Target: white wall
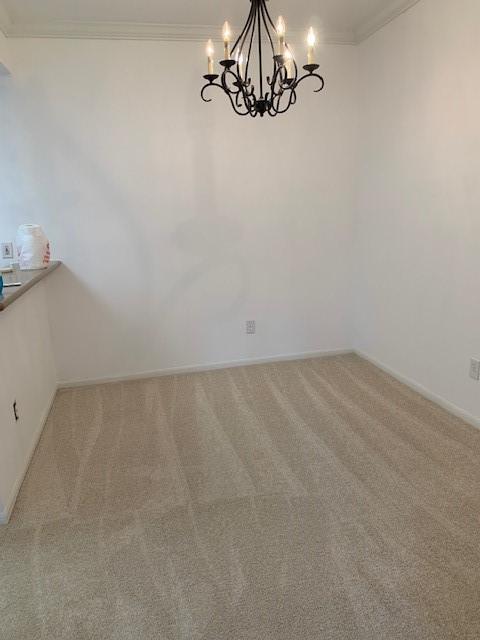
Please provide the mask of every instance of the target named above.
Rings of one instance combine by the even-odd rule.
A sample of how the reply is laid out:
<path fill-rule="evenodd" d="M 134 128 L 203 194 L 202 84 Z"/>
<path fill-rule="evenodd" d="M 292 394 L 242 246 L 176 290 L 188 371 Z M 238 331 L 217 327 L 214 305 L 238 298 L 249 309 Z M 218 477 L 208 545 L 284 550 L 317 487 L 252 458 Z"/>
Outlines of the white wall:
<path fill-rule="evenodd" d="M 423 0 L 419 4 L 372 37 L 360 47 L 361 88 L 361 167 L 357 224 L 356 347 L 387 366 L 474 417 L 480 417 L 480 386 L 468 378 L 470 356 L 480 357 L 479 239 L 480 235 L 480 88 L 477 82 L 480 56 L 478 30 L 480 7 L 478 0 Z"/>
<path fill-rule="evenodd" d="M 5 522 L 9 515 L 30 459 L 51 405 L 56 388 L 56 373 L 53 359 L 46 299 L 45 281 L 38 284 L 4 311 L 0 312 L 0 333 L 1 339 L 0 362 L 0 523 Z M 16 400 L 19 420 L 15 422 L 13 406 Z"/>
<path fill-rule="evenodd" d="M 52 275 L 49 284 L 54 347 L 61 381 L 94 379 L 200 364 L 349 347 L 351 343 L 350 268 L 357 107 L 355 103 L 356 54 L 353 46 L 326 47 L 320 56 L 328 88 L 320 95 L 305 83 L 297 107 L 279 119 L 250 120 L 235 116 L 220 93 L 209 106 L 200 101 L 199 93 L 205 68 L 204 44 L 176 43 L 13 39 L 9 41 L 15 68 L 12 90 L 0 92 L 0 120 L 2 147 L 0 158 L 0 237 L 13 237 L 17 225 L 28 220 L 42 224 L 51 239 L 56 257 L 65 261 L 66 268 Z M 245 337 L 245 320 L 257 319 L 258 336 Z"/>
<path fill-rule="evenodd" d="M 480 9 L 475 1 L 424 0 L 358 47 L 326 47 L 320 56 L 328 87 L 323 95 L 313 95 L 306 86 L 296 108 L 278 120 L 252 121 L 234 116 L 220 94 L 209 106 L 198 101 L 204 63 L 203 44 L 9 39 L 14 77 L 0 86 L 0 239 L 11 239 L 21 221 L 41 222 L 50 236 L 56 255 L 68 265 L 48 280 L 55 352 L 61 381 L 96 379 L 192 365 L 305 352 L 354 347 L 473 416 L 480 416 L 479 386 L 468 378 L 468 360 L 479 353 L 478 247 L 479 91 L 475 83 L 479 46 L 476 31 Z M 258 336 L 244 336 L 244 320 L 257 319 Z M 360 109 L 357 103 L 357 53 L 360 57 Z M 352 289 L 355 293 L 355 316 L 352 321 Z"/>

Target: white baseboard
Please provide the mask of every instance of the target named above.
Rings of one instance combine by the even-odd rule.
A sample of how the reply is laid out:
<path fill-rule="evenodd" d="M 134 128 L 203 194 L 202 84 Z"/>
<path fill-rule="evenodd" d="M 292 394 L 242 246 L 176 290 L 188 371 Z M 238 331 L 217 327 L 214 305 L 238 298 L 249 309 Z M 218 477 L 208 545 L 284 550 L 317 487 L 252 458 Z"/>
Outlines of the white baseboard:
<path fill-rule="evenodd" d="M 354 353 L 390 375 L 400 382 L 404 384 L 427 399 L 438 405 L 450 413 L 476 428 L 480 429 L 480 418 L 473 416 L 456 405 L 436 394 L 430 391 L 420 384 L 396 371 L 368 354 L 355 349 Z"/>
<path fill-rule="evenodd" d="M 260 358 L 244 359 L 232 361 L 228 361 L 198 365 L 191 365 L 183 367 L 177 367 L 144 372 L 140 373 L 120 376 L 108 377 L 60 382 L 58 387 L 61 389 L 73 388 L 120 382 L 153 378 L 225 369 L 287 361 L 303 360 L 349 354 L 352 353 L 352 349 L 340 349 L 332 350 L 300 353 L 271 356 Z"/>
<path fill-rule="evenodd" d="M 49 401 L 47 408 L 42 416 L 38 427 L 32 441 L 32 444 L 26 458 L 23 473 L 18 478 L 13 488 L 9 499 L 3 510 L 0 510 L 0 525 L 8 524 L 20 490 L 33 457 L 48 418 L 57 392 L 57 388 L 55 388 Z"/>

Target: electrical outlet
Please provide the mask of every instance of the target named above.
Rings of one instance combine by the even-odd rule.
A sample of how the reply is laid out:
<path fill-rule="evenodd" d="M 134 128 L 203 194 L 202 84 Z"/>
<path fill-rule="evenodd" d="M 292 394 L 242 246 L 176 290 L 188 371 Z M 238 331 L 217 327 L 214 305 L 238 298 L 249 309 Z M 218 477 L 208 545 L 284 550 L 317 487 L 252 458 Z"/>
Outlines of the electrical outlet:
<path fill-rule="evenodd" d="M 247 335 L 251 335 L 256 334 L 256 321 L 254 320 L 249 320 L 251 321 L 246 321 L 246 333 Z"/>
<path fill-rule="evenodd" d="M 10 243 L 1 243 L 1 255 L 2 259 L 11 260 L 13 260 L 13 245 L 10 241 Z"/>
<path fill-rule="evenodd" d="M 473 358 L 471 359 L 470 368 L 470 376 L 473 380 L 480 381 L 480 360 L 478 360 Z"/>

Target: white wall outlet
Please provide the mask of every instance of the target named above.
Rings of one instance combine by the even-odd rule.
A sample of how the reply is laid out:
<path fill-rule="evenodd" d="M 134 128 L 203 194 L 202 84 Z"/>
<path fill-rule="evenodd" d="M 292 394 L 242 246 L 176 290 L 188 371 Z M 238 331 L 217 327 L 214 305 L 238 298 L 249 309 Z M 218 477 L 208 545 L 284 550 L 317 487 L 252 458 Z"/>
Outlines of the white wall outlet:
<path fill-rule="evenodd" d="M 1 243 L 1 255 L 2 259 L 11 260 L 13 260 L 14 257 L 13 252 L 13 243 L 9 242 L 10 243 Z"/>
<path fill-rule="evenodd" d="M 247 335 L 251 335 L 256 334 L 256 321 L 254 320 L 249 320 L 251 321 L 246 321 L 246 333 Z"/>
<path fill-rule="evenodd" d="M 474 359 L 472 357 L 470 365 L 470 376 L 473 380 L 480 381 L 480 360 Z"/>

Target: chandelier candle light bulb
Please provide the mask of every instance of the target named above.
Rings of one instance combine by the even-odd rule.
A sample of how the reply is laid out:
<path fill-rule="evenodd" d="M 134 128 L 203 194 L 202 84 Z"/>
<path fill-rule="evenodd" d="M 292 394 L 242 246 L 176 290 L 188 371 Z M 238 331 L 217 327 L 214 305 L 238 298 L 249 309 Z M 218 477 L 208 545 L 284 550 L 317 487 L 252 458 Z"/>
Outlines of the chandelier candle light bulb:
<path fill-rule="evenodd" d="M 210 39 L 207 43 L 206 51 L 208 60 L 208 74 L 213 76 L 214 72 L 214 62 L 213 58 L 214 54 L 214 46 L 212 40 Z"/>
<path fill-rule="evenodd" d="M 295 76 L 294 63 L 294 59 L 292 51 L 288 48 L 287 48 L 284 55 L 285 63 L 285 67 L 287 75 L 287 78 L 290 80 L 294 78 Z"/>
<path fill-rule="evenodd" d="M 225 60 L 229 60 L 230 58 L 230 45 L 232 34 L 230 26 L 227 20 L 224 24 L 223 29 L 224 52 Z"/>
<path fill-rule="evenodd" d="M 312 27 L 310 27 L 307 38 L 308 50 L 308 65 L 311 65 L 315 64 L 315 58 L 314 51 L 316 43 L 316 36 L 314 31 Z"/>
<path fill-rule="evenodd" d="M 244 71 L 243 67 L 244 63 L 244 57 L 242 53 L 237 52 L 236 56 L 236 60 L 238 67 L 238 73 L 241 79 L 242 77 L 243 79 Z"/>
<path fill-rule="evenodd" d="M 276 26 L 276 30 L 278 37 L 278 54 L 283 56 L 285 48 L 286 24 L 284 18 L 281 16 L 279 16 Z"/>

